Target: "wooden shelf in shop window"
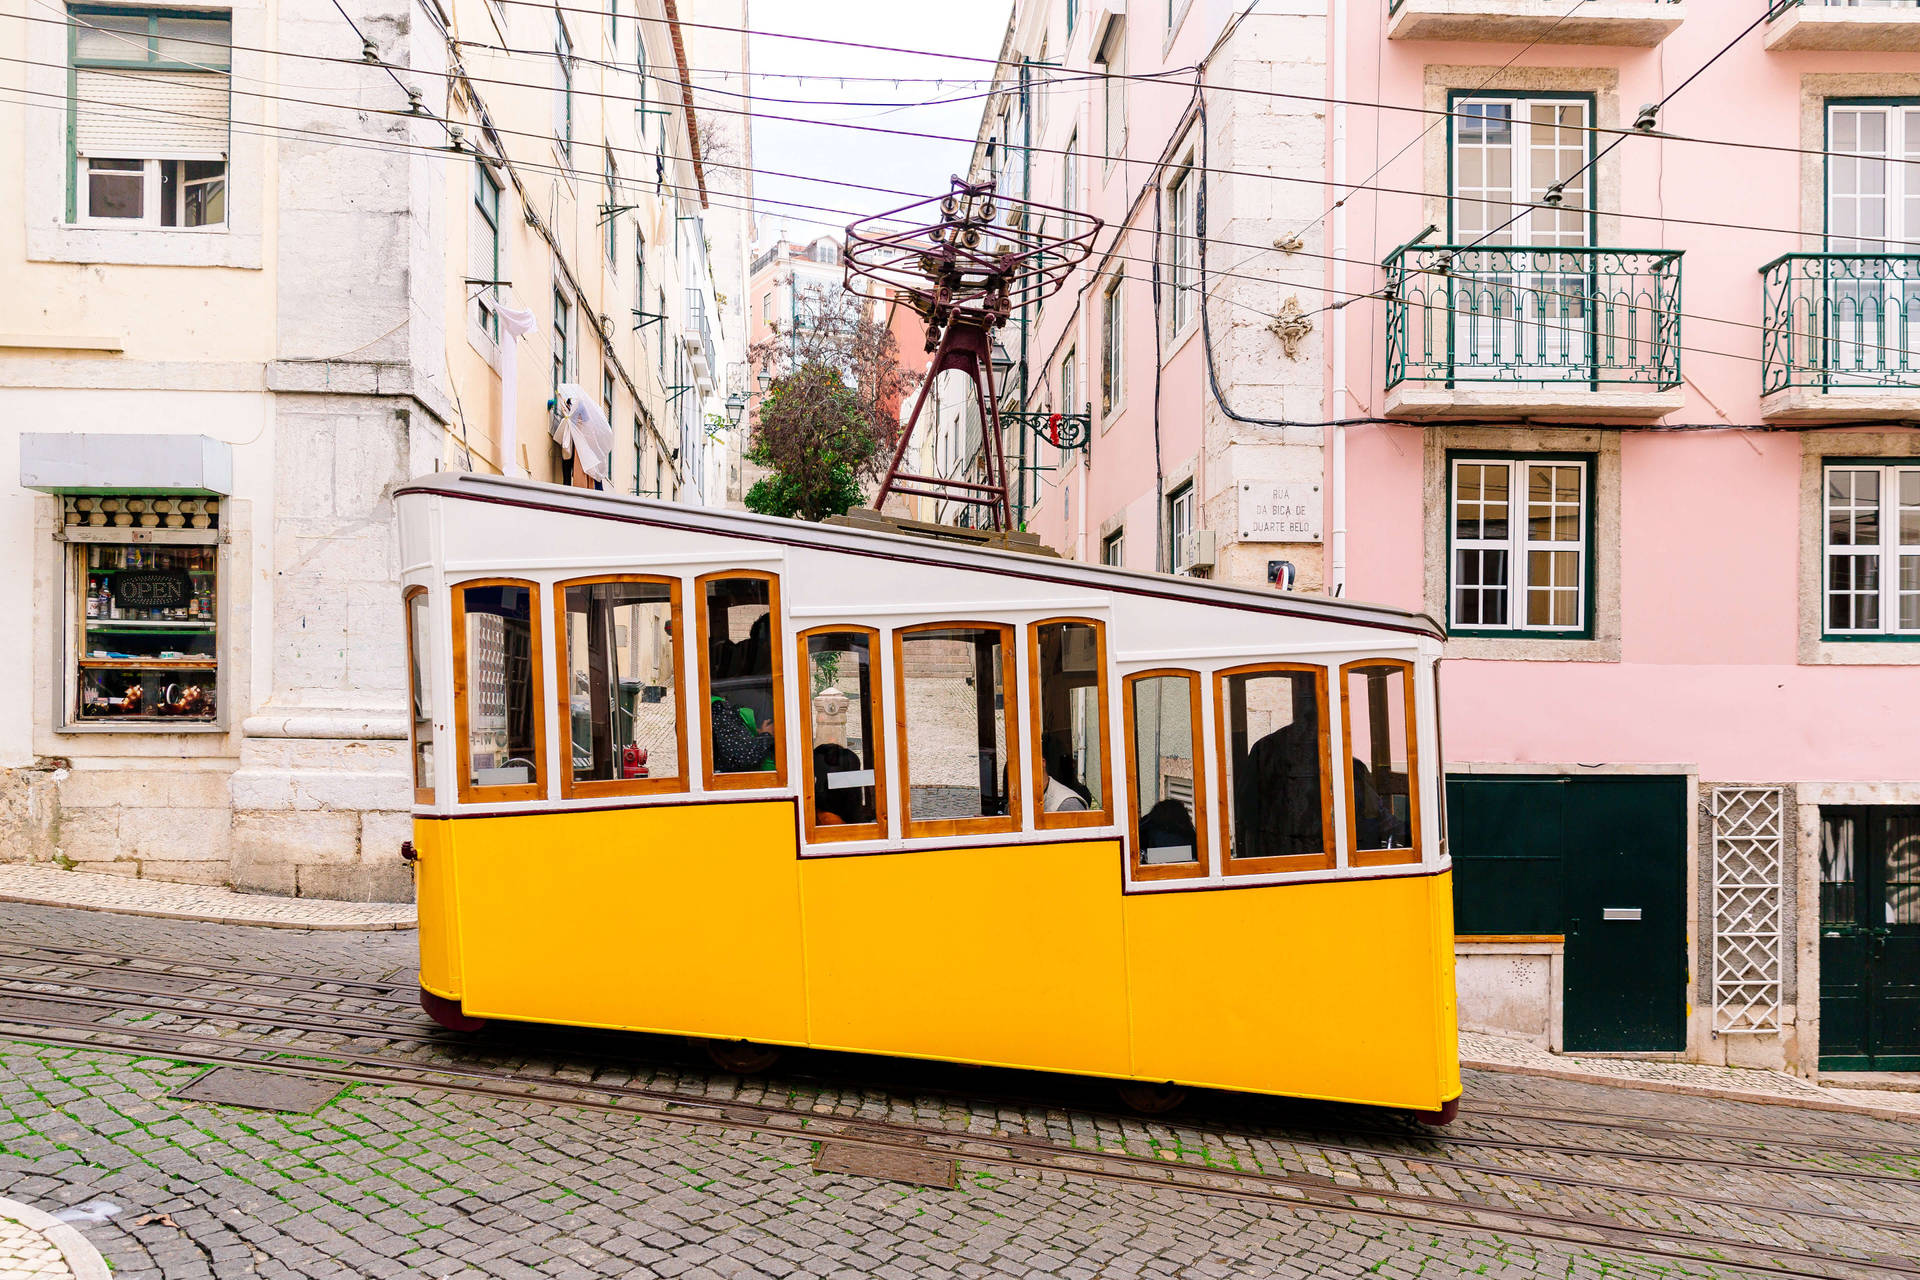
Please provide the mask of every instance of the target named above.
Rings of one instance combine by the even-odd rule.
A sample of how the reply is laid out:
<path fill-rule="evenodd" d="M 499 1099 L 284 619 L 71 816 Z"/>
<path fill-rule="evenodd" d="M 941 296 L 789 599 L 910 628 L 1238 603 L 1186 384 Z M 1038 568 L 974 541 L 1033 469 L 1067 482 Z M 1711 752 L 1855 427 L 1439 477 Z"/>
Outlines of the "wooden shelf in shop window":
<path fill-rule="evenodd" d="M 88 669 L 127 670 L 216 670 L 217 662 L 212 658 L 152 658 L 118 659 L 81 657 L 78 661 L 78 667 Z"/>
<path fill-rule="evenodd" d="M 85 624 L 87 632 L 142 631 L 193 633 L 209 632 L 215 628 L 211 621 L 173 620 L 88 619 Z"/>

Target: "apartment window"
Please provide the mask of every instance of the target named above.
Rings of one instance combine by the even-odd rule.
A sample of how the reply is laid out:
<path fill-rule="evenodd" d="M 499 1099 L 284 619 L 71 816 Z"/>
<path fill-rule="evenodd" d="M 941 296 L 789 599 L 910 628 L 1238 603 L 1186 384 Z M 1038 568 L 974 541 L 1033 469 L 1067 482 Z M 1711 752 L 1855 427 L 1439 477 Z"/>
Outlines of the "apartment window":
<path fill-rule="evenodd" d="M 1413 664 L 1391 659 L 1367 659 L 1341 667 L 1343 723 L 1349 774 L 1347 813 L 1352 865 L 1360 867 L 1419 863 L 1420 806 L 1415 766 Z"/>
<path fill-rule="evenodd" d="M 863 627 L 834 627 L 807 632 L 800 637 L 800 650 L 806 666 L 806 704 L 802 717 L 805 824 L 809 842 L 881 838 L 887 833 L 886 774 L 879 709 L 878 631 Z"/>
<path fill-rule="evenodd" d="M 762 321 L 770 326 L 773 320 L 773 292 L 770 290 L 762 296 Z"/>
<path fill-rule="evenodd" d="M 614 403 L 616 394 L 615 375 L 610 367 L 603 366 L 602 389 L 603 410 L 607 421 L 610 426 L 614 419 Z"/>
<path fill-rule="evenodd" d="M 224 13 L 72 9 L 68 221 L 84 224 L 178 228 L 212 228 L 226 225 L 230 136 L 230 18 Z"/>
<path fill-rule="evenodd" d="M 637 496 L 643 492 L 643 467 L 645 462 L 647 437 L 642 417 L 636 413 L 632 423 L 633 467 L 633 493 Z"/>
<path fill-rule="evenodd" d="M 213 722 L 219 707 L 220 508 L 218 499 L 121 494 L 64 497 L 71 605 L 69 717 L 78 724 L 158 722 L 155 727 Z M 167 543 L 139 542 L 140 537 L 165 532 Z"/>
<path fill-rule="evenodd" d="M 636 222 L 635 227 L 635 285 L 633 297 L 633 306 L 636 313 L 645 313 L 646 277 L 645 257 L 646 245 L 644 235 Z"/>
<path fill-rule="evenodd" d="M 1065 23 L 1066 31 L 1069 36 L 1076 28 L 1079 10 L 1078 0 L 1066 0 L 1065 11 Z"/>
<path fill-rule="evenodd" d="M 1103 116 L 1105 124 L 1104 147 L 1106 165 L 1111 166 L 1124 152 L 1127 128 L 1127 92 L 1125 44 L 1126 29 L 1124 19 L 1117 19 L 1110 24 L 1105 42 L 1095 61 L 1103 66 L 1102 89 Z"/>
<path fill-rule="evenodd" d="M 1078 619 L 1038 623 L 1030 629 L 1030 666 L 1033 683 L 1032 716 L 1033 784 L 1036 790 L 1036 825 L 1042 829 L 1102 825 L 1109 821 L 1104 634 L 1100 623 Z"/>
<path fill-rule="evenodd" d="M 1550 97 L 1459 95 L 1453 100 L 1453 188 L 1450 210 L 1455 241 L 1469 244 L 1484 238 L 1488 245 L 1580 247 L 1590 244 L 1589 188 L 1593 107 L 1591 94 Z M 1561 189 L 1556 201 L 1546 199 L 1555 186 Z"/>
<path fill-rule="evenodd" d="M 1007 710 L 1016 690 L 1011 627 L 935 623 L 896 631 L 897 714 L 902 729 L 901 762 L 906 789 L 905 826 L 907 836 L 949 835 L 1018 829 L 1020 770 L 1012 765 L 1012 732 Z"/>
<path fill-rule="evenodd" d="M 1102 331 L 1101 380 L 1103 416 L 1111 414 L 1123 398 L 1124 317 L 1122 308 L 1124 276 L 1116 274 L 1107 285 L 1102 296 Z"/>
<path fill-rule="evenodd" d="M 1062 411 L 1068 413 L 1075 412 L 1075 407 L 1078 402 L 1076 380 L 1077 350 L 1070 347 L 1060 363 L 1060 378 Z"/>
<path fill-rule="evenodd" d="M 1920 232 L 1920 176 L 1911 171 L 1920 165 L 1920 101 L 1830 102 L 1827 106 L 1827 250 L 1836 255 L 1862 255 L 1829 259 L 1820 267 L 1820 298 L 1796 309 L 1802 328 L 1812 330 L 1819 367 L 1833 385 L 1860 387 L 1911 385 L 1914 353 L 1920 346 L 1920 282 L 1913 260 L 1894 256 L 1912 253 Z"/>
<path fill-rule="evenodd" d="M 502 242 L 500 228 L 500 207 L 501 187 L 485 163 L 476 161 L 474 168 L 473 206 L 469 234 L 469 287 L 474 293 L 478 325 L 487 337 L 497 342 L 499 338 L 498 297 L 498 282 L 502 277 Z"/>
<path fill-rule="evenodd" d="M 1124 565 L 1124 530 L 1114 532 L 1103 539 L 1101 546 L 1101 564 L 1118 568 Z"/>
<path fill-rule="evenodd" d="M 1061 203 L 1064 208 L 1072 210 L 1077 208 L 1079 181 L 1079 136 L 1076 128 L 1069 136 L 1062 158 L 1062 188 Z"/>
<path fill-rule="evenodd" d="M 1167 189 L 1168 281 L 1170 292 L 1167 323 L 1170 336 L 1181 332 L 1196 313 L 1198 290 L 1197 180 L 1192 169 L 1192 159 L 1191 155 L 1175 171 Z"/>
<path fill-rule="evenodd" d="M 784 736 L 780 722 L 781 690 L 780 610 L 777 579 L 765 573 L 730 571 L 703 576 L 697 583 L 701 684 L 701 719 L 707 789 L 779 787 L 784 784 Z"/>
<path fill-rule="evenodd" d="M 685 739 L 678 677 L 681 669 L 680 580 L 633 575 L 565 582 L 556 587 L 559 641 L 562 645 L 559 696 L 568 753 L 561 775 L 563 797 L 685 790 Z"/>
<path fill-rule="evenodd" d="M 432 642 L 428 593 L 426 587 L 412 587 L 404 594 L 409 670 L 410 745 L 415 802 L 431 804 L 435 800 L 433 757 L 433 706 L 431 694 Z"/>
<path fill-rule="evenodd" d="M 1125 681 L 1126 747 L 1132 767 L 1133 789 L 1129 799 L 1134 840 L 1133 875 L 1135 881 L 1202 876 L 1207 872 L 1205 781 L 1198 748 L 1201 737 L 1201 676 L 1188 670 L 1162 669 L 1131 674 Z"/>
<path fill-rule="evenodd" d="M 1332 803 L 1326 729 L 1327 721 L 1326 668 L 1285 664 L 1265 664 L 1221 672 L 1217 676 L 1217 723 L 1228 806 L 1225 872 L 1230 875 L 1331 868 Z"/>
<path fill-rule="evenodd" d="M 619 241 L 618 236 L 619 219 L 614 211 L 619 202 L 617 166 L 612 148 L 607 147 L 604 157 L 605 207 L 602 211 L 606 260 L 611 264 L 617 263 Z"/>
<path fill-rule="evenodd" d="M 505 579 L 475 581 L 456 585 L 452 590 L 456 735 L 461 753 L 460 800 L 538 799 L 541 793 L 544 733 L 543 699 L 538 695 L 543 666 L 541 627 L 536 607 L 538 588 L 530 583 Z"/>
<path fill-rule="evenodd" d="M 553 132 L 564 156 L 570 160 L 572 156 L 573 128 L 573 51 L 563 15 L 556 10 L 554 35 Z"/>
<path fill-rule="evenodd" d="M 1167 497 L 1168 564 L 1173 572 L 1182 572 L 1188 567 L 1186 542 L 1194 529 L 1194 491 L 1190 482 Z"/>
<path fill-rule="evenodd" d="M 572 322 L 572 307 L 564 293 L 556 287 L 553 299 L 552 374 L 551 395 L 557 407 L 561 384 L 571 380 L 570 341 Z"/>
<path fill-rule="evenodd" d="M 660 288 L 656 290 L 656 313 L 660 318 L 655 325 L 659 376 L 664 384 L 667 372 L 666 356 L 668 343 L 665 297 L 664 289 Z"/>
<path fill-rule="evenodd" d="M 1592 458 L 1579 456 L 1533 455 L 1522 457 L 1454 457 L 1449 459 L 1449 627 L 1456 633 L 1508 632 L 1579 637 L 1589 633 L 1590 522 Z"/>
<path fill-rule="evenodd" d="M 1824 632 L 1829 639 L 1920 639 L 1920 462 L 1909 460 L 1897 463 L 1855 462 L 1833 463 L 1824 467 Z"/>
<path fill-rule="evenodd" d="M 607 17 L 607 36 L 610 49 L 617 51 L 619 24 L 619 0 L 608 0 Z"/>

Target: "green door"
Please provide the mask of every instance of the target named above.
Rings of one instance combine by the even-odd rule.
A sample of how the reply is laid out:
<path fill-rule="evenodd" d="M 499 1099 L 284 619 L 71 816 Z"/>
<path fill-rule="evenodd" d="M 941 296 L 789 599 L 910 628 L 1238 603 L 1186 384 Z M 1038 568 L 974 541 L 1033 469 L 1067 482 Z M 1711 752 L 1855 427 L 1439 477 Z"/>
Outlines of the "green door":
<path fill-rule="evenodd" d="M 1824 1070 L 1920 1070 L 1920 808 L 1885 806 L 1823 807 L 1821 818 L 1820 1068 Z"/>
<path fill-rule="evenodd" d="M 1455 861 L 1456 925 L 1461 934 L 1559 933 L 1565 935 L 1564 1048 L 1587 1051 L 1677 1051 L 1685 1048 L 1687 960 L 1685 935 L 1686 791 L 1684 778 L 1635 776 L 1535 777 L 1477 775 L 1448 778 L 1450 846 Z"/>

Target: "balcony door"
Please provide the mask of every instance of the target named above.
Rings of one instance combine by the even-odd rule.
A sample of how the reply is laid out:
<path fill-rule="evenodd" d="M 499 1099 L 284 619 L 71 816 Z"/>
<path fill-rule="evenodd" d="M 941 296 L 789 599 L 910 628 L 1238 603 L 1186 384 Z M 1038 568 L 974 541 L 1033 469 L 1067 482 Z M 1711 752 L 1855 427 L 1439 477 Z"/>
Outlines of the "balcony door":
<path fill-rule="evenodd" d="M 1452 359 L 1458 380 L 1528 386 L 1567 381 L 1588 382 L 1593 376 L 1593 284 L 1591 258 L 1590 178 L 1592 101 L 1582 97 L 1461 96 L 1454 101 L 1451 212 L 1454 244 L 1476 248 L 1456 254 L 1445 287 L 1450 297 Z"/>
<path fill-rule="evenodd" d="M 1810 325 L 1808 341 L 1821 340 L 1823 372 L 1830 385 L 1847 387 L 1910 386 L 1920 367 L 1920 245 L 1920 102 L 1829 103 L 1826 222 L 1828 255 L 1815 277 L 1825 283 L 1817 295 L 1821 314 L 1789 317 L 1795 326 Z"/>

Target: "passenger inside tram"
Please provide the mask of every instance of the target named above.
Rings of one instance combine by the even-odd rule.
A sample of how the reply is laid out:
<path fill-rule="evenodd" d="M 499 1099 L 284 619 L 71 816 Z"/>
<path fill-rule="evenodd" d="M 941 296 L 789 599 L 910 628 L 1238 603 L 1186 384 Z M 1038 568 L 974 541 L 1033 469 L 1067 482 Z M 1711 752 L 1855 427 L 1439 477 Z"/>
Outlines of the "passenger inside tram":
<path fill-rule="evenodd" d="M 1231 675 L 1226 684 L 1231 733 L 1232 858 L 1239 859 L 1302 855 L 1326 852 L 1321 771 L 1321 738 L 1318 685 L 1311 673 L 1296 671 L 1264 671 Z"/>
<path fill-rule="evenodd" d="M 713 763 L 715 773 L 767 772 L 774 768 L 776 716 L 771 635 L 771 588 L 764 578 L 719 578 L 706 582 L 707 648 Z"/>
<path fill-rule="evenodd" d="M 1065 732 L 1049 734 L 1043 741 L 1042 756 L 1047 777 L 1042 802 L 1043 812 L 1081 812 L 1090 809 L 1092 795 L 1086 785 L 1078 778 L 1071 741 Z"/>
<path fill-rule="evenodd" d="M 1143 864 L 1150 866 L 1192 862 L 1196 859 L 1197 833 L 1191 812 L 1185 802 L 1170 798 L 1157 802 L 1140 820 L 1139 833 Z"/>

